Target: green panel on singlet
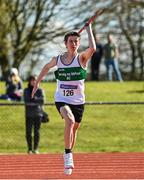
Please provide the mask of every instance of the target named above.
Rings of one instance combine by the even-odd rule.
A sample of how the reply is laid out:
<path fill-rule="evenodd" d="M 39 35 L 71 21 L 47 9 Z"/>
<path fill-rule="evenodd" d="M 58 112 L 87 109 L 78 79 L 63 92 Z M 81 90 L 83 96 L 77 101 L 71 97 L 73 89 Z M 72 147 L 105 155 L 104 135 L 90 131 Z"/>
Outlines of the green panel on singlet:
<path fill-rule="evenodd" d="M 86 70 L 85 70 L 81 67 L 72 67 L 70 68 L 59 68 L 56 72 L 55 70 L 55 75 L 56 79 L 63 81 L 74 81 L 79 80 L 86 79 Z"/>

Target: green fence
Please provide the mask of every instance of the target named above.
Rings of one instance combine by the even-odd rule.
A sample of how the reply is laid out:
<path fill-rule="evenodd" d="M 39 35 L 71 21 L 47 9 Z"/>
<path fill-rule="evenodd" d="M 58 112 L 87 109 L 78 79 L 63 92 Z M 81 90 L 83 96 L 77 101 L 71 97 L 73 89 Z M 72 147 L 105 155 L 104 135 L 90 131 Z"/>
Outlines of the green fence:
<path fill-rule="evenodd" d="M 132 152 L 136 151 L 144 151 L 144 102 L 90 102 L 86 103 L 84 115 L 79 132 L 78 131 L 77 143 L 75 147 L 75 152 L 99 152 L 103 151 L 110 152 L 114 152 L 119 151 L 123 152 L 128 151 Z M 0 105 L 0 153 L 27 153 L 27 147 L 25 137 L 25 113 L 24 104 L 18 104 L 4 103 Z M 50 123 L 42 124 L 41 128 L 40 145 L 40 153 L 57 152 L 62 152 L 64 146 L 63 137 L 64 125 L 63 121 L 59 115 L 53 103 L 46 103 L 45 106 L 45 111 L 48 112 L 50 119 Z"/>

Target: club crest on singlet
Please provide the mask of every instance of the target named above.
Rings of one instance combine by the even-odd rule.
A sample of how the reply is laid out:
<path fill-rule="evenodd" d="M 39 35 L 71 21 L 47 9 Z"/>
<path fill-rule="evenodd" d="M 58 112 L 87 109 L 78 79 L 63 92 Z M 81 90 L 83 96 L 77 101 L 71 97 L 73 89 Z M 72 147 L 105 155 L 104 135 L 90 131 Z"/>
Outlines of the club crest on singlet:
<path fill-rule="evenodd" d="M 72 81 L 86 79 L 86 70 L 81 67 L 72 67 L 68 68 L 59 68 L 57 69 L 59 70 L 55 71 L 55 75 L 56 79 L 63 81 Z"/>

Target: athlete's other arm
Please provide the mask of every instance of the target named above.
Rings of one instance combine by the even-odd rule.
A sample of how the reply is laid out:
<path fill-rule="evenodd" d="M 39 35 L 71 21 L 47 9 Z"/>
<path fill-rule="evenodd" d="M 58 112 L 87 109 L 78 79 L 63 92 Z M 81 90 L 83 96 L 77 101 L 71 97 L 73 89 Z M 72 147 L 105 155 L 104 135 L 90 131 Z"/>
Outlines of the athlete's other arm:
<path fill-rule="evenodd" d="M 88 36 L 89 47 L 84 51 L 81 53 L 80 54 L 80 62 L 83 67 L 86 67 L 88 60 L 91 59 L 91 58 L 93 54 L 96 50 L 96 47 L 94 37 L 91 26 L 91 24 L 90 24 L 88 25 L 87 25 L 85 29 L 86 29 Z"/>
<path fill-rule="evenodd" d="M 39 84 L 43 78 L 49 71 L 52 67 L 56 66 L 57 61 L 56 58 L 57 57 L 53 57 L 50 62 L 45 65 L 39 75 L 34 86 L 31 97 L 33 98 L 33 97 L 39 86 Z"/>

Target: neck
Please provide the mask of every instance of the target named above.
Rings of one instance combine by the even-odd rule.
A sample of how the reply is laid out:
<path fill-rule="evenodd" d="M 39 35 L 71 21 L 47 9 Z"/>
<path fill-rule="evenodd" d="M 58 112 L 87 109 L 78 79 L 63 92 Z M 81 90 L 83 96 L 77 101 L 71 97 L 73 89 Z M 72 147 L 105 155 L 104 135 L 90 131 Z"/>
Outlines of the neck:
<path fill-rule="evenodd" d="M 68 58 L 72 58 L 76 56 L 77 55 L 77 51 L 72 52 L 70 51 L 69 51 L 65 53 L 65 56 Z"/>
<path fill-rule="evenodd" d="M 62 59 L 65 64 L 70 64 L 73 59 L 77 54 L 77 52 L 73 53 L 75 52 L 67 52 L 63 55 Z"/>

